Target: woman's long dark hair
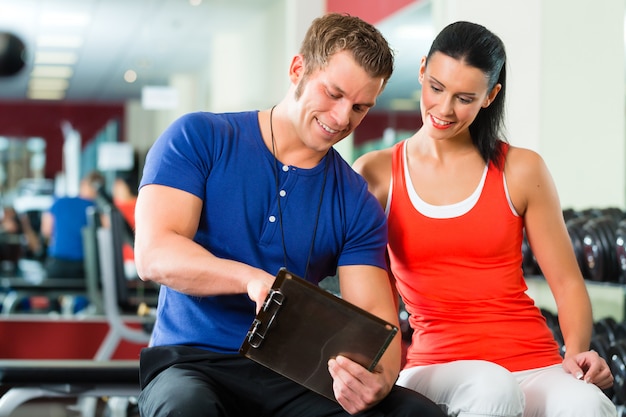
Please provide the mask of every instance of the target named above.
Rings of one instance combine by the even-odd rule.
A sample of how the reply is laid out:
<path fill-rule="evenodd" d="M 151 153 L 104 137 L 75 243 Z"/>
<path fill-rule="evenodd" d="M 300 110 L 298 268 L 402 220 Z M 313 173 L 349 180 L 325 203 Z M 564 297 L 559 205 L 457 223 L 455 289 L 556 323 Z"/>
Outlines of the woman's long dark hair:
<path fill-rule="evenodd" d="M 439 33 L 433 42 L 427 56 L 426 64 L 435 52 L 439 52 L 463 62 L 484 72 L 489 79 L 488 91 L 492 90 L 497 83 L 501 84 L 501 89 L 492 103 L 487 108 L 482 108 L 469 128 L 472 140 L 486 163 L 493 162 L 502 170 L 503 164 L 503 151 L 499 141 L 505 142 L 504 131 L 504 120 L 506 77 L 506 55 L 504 45 L 499 37 L 481 25 L 465 21 L 458 21 L 447 26 Z"/>

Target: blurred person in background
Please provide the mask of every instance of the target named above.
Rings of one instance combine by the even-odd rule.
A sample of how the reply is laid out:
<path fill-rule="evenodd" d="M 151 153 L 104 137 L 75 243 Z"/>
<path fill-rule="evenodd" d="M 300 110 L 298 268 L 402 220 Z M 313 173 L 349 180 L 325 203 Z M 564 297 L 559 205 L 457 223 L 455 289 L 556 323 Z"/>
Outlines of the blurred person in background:
<path fill-rule="evenodd" d="M 45 264 L 47 278 L 85 278 L 82 229 L 87 223 L 87 208 L 93 206 L 99 190 L 105 183 L 103 175 L 97 171 L 92 171 L 83 177 L 81 181 L 78 195 L 74 197 L 65 196 L 55 199 L 50 209 L 42 214 L 41 225 L 41 233 L 47 241 L 48 249 Z"/>

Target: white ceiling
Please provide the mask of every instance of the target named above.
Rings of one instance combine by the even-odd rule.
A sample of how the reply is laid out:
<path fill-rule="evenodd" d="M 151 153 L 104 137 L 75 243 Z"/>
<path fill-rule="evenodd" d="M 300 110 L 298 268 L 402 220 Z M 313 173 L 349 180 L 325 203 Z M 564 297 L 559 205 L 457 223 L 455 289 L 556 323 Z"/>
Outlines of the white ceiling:
<path fill-rule="evenodd" d="M 65 98 L 66 101 L 117 102 L 140 98 L 143 85 L 166 85 L 171 74 L 191 72 L 206 67 L 209 59 L 218 59 L 210 54 L 210 40 L 214 34 L 237 25 L 246 25 L 262 8 L 270 6 L 278 0 L 199 0 L 199 6 L 190 5 L 196 0 L 0 0 L 0 31 L 12 32 L 22 39 L 26 46 L 26 66 L 19 74 L 9 77 L 0 77 L 0 101 L 25 100 L 29 77 L 33 64 L 37 36 L 44 33 L 76 33 L 82 36 L 83 44 L 77 49 L 79 53 Z M 414 89 L 418 88 L 416 75 L 419 58 L 424 54 L 432 38 L 428 1 L 421 1 L 419 5 L 411 6 L 379 23 L 378 26 L 396 51 L 396 69 L 376 109 L 390 109 L 394 100 L 401 99 L 400 106 L 414 105 Z M 59 27 L 42 23 L 43 16 L 61 12 L 83 13 L 90 18 L 84 25 L 75 27 L 67 23 Z M 124 82 L 124 74 L 129 68 L 137 72 L 137 81 L 133 83 Z"/>

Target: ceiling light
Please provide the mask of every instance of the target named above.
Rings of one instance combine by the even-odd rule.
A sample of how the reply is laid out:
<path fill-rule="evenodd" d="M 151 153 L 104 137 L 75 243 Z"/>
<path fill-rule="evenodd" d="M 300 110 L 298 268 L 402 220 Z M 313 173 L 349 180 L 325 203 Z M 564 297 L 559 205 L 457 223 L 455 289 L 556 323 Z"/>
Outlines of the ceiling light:
<path fill-rule="evenodd" d="M 73 35 L 41 35 L 37 37 L 37 46 L 41 48 L 44 47 L 69 48 L 77 48 L 83 45 L 83 40 L 81 36 Z"/>
<path fill-rule="evenodd" d="M 35 65 L 31 73 L 31 77 L 44 77 L 65 78 L 69 78 L 73 75 L 73 71 L 71 67 L 67 66 L 59 66 L 39 65 Z"/>
<path fill-rule="evenodd" d="M 66 13 L 58 12 L 50 12 L 42 15 L 40 19 L 40 23 L 45 26 L 64 27 L 64 28 L 71 27 L 83 27 L 87 25 L 90 20 L 90 16 L 85 13 L 74 13 L 70 12 Z"/>
<path fill-rule="evenodd" d="M 65 91 L 43 90 L 28 90 L 26 94 L 28 99 L 51 100 L 62 100 L 65 96 Z"/>
<path fill-rule="evenodd" d="M 35 54 L 34 62 L 36 65 L 41 64 L 51 64 L 72 65 L 76 63 L 78 58 L 76 53 L 72 52 L 56 52 L 36 51 Z"/>
<path fill-rule="evenodd" d="M 59 78 L 33 78 L 28 82 L 29 89 L 34 90 L 65 90 L 69 87 L 69 83 L 67 79 Z"/>
<path fill-rule="evenodd" d="M 178 97 L 178 90 L 170 86 L 143 86 L 141 94 L 141 98 L 142 108 L 146 110 L 164 110 L 177 108 L 179 102 Z"/>
<path fill-rule="evenodd" d="M 124 74 L 124 79 L 126 82 L 131 83 L 135 82 L 137 79 L 137 73 L 133 70 L 127 70 Z"/>

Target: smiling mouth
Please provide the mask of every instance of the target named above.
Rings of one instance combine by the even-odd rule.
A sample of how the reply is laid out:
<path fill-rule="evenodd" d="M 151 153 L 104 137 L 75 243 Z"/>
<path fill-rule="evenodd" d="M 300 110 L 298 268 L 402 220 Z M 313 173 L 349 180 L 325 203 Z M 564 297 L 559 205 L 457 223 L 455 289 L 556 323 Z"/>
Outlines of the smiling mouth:
<path fill-rule="evenodd" d="M 323 123 L 318 119 L 317 118 L 315 119 L 319 126 L 323 128 L 325 131 L 331 134 L 335 134 L 339 132 L 338 130 L 331 129 L 331 128 Z"/>
<path fill-rule="evenodd" d="M 432 123 L 439 127 L 446 127 L 452 124 L 454 122 L 450 122 L 442 120 L 437 118 L 431 114 L 430 116 Z"/>

